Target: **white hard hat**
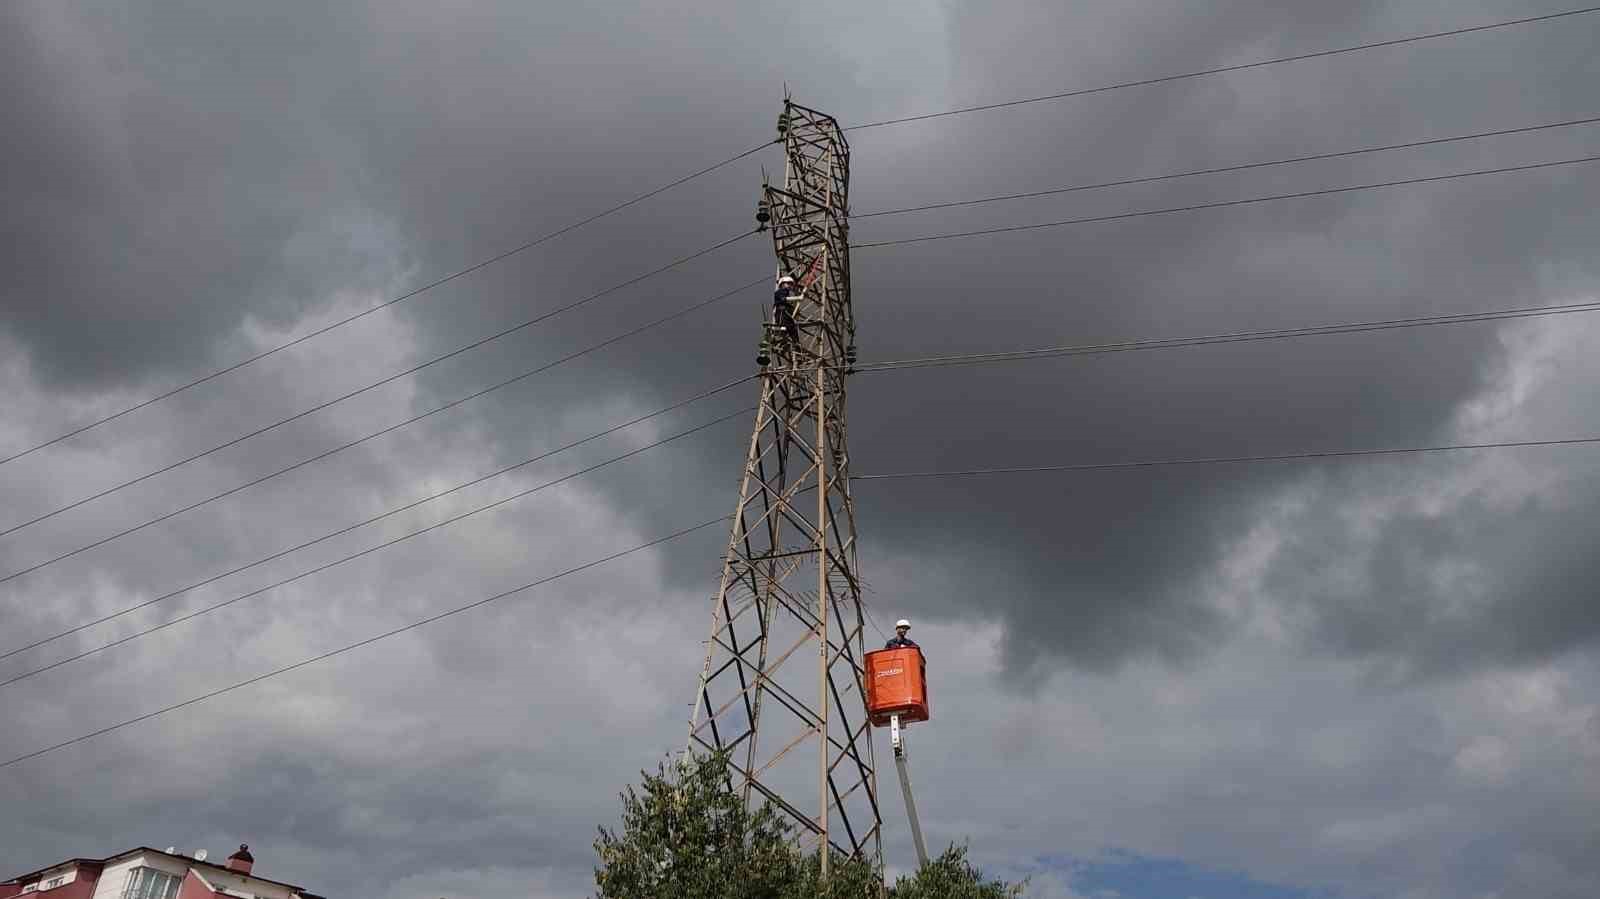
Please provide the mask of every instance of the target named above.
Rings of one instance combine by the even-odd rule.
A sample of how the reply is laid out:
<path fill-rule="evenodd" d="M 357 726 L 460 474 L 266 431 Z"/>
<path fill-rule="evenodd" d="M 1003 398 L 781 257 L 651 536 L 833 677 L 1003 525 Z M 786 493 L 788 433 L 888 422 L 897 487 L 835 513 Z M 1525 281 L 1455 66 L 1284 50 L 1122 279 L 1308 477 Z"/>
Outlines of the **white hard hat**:
<path fill-rule="evenodd" d="M 896 622 L 895 627 L 898 628 L 904 627 L 909 629 L 911 627 L 911 623 L 906 619 L 901 619 Z"/>
<path fill-rule="evenodd" d="M 792 276 L 785 274 L 778 279 L 779 283 L 783 283 L 788 282 L 792 283 L 795 280 Z"/>

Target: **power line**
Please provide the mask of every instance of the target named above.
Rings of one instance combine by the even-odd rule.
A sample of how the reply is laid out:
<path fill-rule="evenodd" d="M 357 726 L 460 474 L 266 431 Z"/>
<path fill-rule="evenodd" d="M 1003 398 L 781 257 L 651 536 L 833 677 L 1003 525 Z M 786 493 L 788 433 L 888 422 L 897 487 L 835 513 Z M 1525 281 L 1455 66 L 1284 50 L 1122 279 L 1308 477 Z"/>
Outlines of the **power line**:
<path fill-rule="evenodd" d="M 1 762 L 1 769 L 215 697 L 475 608 L 643 550 L 728 520 L 732 516 L 722 516 L 489 597 L 431 616 L 233 684 Z M 1526 441 L 1429 447 L 1286 454 L 1268 456 L 1222 457 L 1062 466 L 1041 466 L 1018 468 L 975 469 L 962 471 L 893 473 L 853 476 L 851 480 L 873 480 L 968 476 L 1009 473 L 1032 473 L 1152 467 L 1158 466 L 1255 462 L 1480 449 L 1567 445 L 1600 443 L 1600 436 L 1559 440 Z"/>
<path fill-rule="evenodd" d="M 1590 7 L 1560 12 L 1381 41 L 1195 71 L 987 104 L 964 107 L 938 112 L 876 121 L 849 126 L 846 131 L 861 130 L 1036 103 L 1084 96 L 1127 88 L 1152 85 L 1246 70 L 1278 64 L 1326 57 L 1547 21 L 1598 12 L 1600 7 Z"/>
<path fill-rule="evenodd" d="M 610 562 L 728 520 L 732 516 L 722 516 L 666 535 L 619 552 L 579 565 L 520 586 L 410 623 L 197 696 L 1 762 L 1 769 L 204 701 L 409 631 Z"/>
<path fill-rule="evenodd" d="M 233 684 L 1 762 L 0 767 L 7 767 L 215 697 L 472 609 L 643 550 L 728 520 L 732 516 L 722 516 L 506 591 L 402 626 Z M 1257 462 L 1408 453 L 1424 453 L 1476 449 L 1530 447 L 1600 443 L 1600 436 L 1557 440 L 1526 441 L 1370 450 L 1361 450 L 1237 457 L 1221 457 L 1078 465 L 983 469 L 959 471 L 890 473 L 852 476 L 852 480 L 873 480 L 969 476 L 1010 473 L 1035 473 L 1153 467 L 1157 466 Z"/>
<path fill-rule="evenodd" d="M 1020 351 L 928 357 L 859 365 L 859 372 L 895 371 L 927 367 L 984 363 L 1248 341 L 1499 320 L 1600 310 L 1600 303 L 1583 303 L 1429 316 L 1285 329 L 1273 329 L 1200 336 L 1154 339 L 1105 344 L 1050 347 Z M 747 382 L 752 377 L 745 377 L 714 388 L 578 441 L 375 516 L 155 598 L 0 654 L 1 660 L 114 619 L 375 522 L 609 434 Z"/>
<path fill-rule="evenodd" d="M 10 462 L 124 416 L 376 312 L 532 248 L 757 153 L 772 143 L 768 141 L 652 190 L 436 280 L 411 291 L 191 381 L 1 459 L 0 464 Z M 843 130 L 858 130 L 1067 98 L 1121 89 L 1243 70 L 1258 67 L 1533 23 L 1600 11 L 1600 6 L 1580 9 L 1310 53 L 1091 88 L 853 125 Z"/>
<path fill-rule="evenodd" d="M 1232 207 L 1282 200 L 1313 197 L 1349 192 L 1444 181 L 1470 177 L 1518 172 L 1599 161 L 1600 154 L 1570 159 L 1406 179 L 1234 200 L 1206 203 L 1014 226 L 1001 227 L 854 244 L 853 250 L 977 236 L 982 236 L 1072 225 L 1113 221 L 1210 209 Z"/>
<path fill-rule="evenodd" d="M 0 458 L 0 465 L 10 462 L 124 416 L 376 312 L 532 248 L 757 153 L 775 140 L 753 147 L 652 190 L 436 280 L 397 297 L 225 367 L 4 458 Z M 1090 88 L 853 125 L 843 130 L 860 130 L 990 110 L 1249 69 L 1259 67 L 1540 22 L 1600 11 L 1600 6 L 1574 10 L 1340 48 Z"/>
<path fill-rule="evenodd" d="M 879 625 L 872 612 L 871 606 L 876 603 L 876 599 L 868 600 L 864 598 L 862 602 L 862 608 L 866 618 L 881 639 L 888 639 L 886 632 Z M 863 582 L 863 596 L 869 593 L 876 593 Z"/>
<path fill-rule="evenodd" d="M 142 530 L 164 522 L 282 475 L 322 460 L 435 415 L 531 377 L 735 295 L 768 280 L 764 277 L 689 306 L 600 342 L 491 385 L 379 430 L 316 454 L 195 502 L 0 577 L 1 584 Z M 0 654 L 0 659 L 7 657 L 10 653 Z"/>
<path fill-rule="evenodd" d="M 216 452 L 225 449 L 332 406 L 539 323 L 737 242 L 758 232 L 752 229 L 633 278 L 480 339 L 396 373 L 215 446 L 0 531 L 2 537 L 133 485 L 165 473 Z"/>
<path fill-rule="evenodd" d="M 180 588 L 0 653 L 0 661 L 132 613 L 215 582 L 385 519 L 553 456 L 710 397 L 752 380 L 754 376 L 746 376 L 701 392 L 556 448 L 346 526 Z"/>
<path fill-rule="evenodd" d="M 609 208 L 455 272 L 378 305 L 335 322 L 104 417 L 0 459 L 0 465 L 13 461 L 163 400 L 371 314 L 537 246 L 759 152 L 776 141 L 760 144 Z M 1551 20 L 1600 11 L 1598 6 L 1335 49 L 1041 96 L 853 125 L 843 130 L 858 130 L 1072 97 L 1277 64 Z M 1387 149 L 1466 139 L 1462 137 L 1413 144 L 1213 170 L 1226 171 Z M 1092 189 L 1210 172 L 1203 171 L 1071 188 L 1046 193 Z M 970 201 L 869 213 L 859 217 L 894 214 L 986 201 Z M 1037 193 L 995 198 L 991 200 L 1023 198 Z M 1489 134 L 1512 133 L 1522 129 Z"/>
<path fill-rule="evenodd" d="M 376 552 L 421 535 L 447 526 L 597 470 L 639 455 L 668 443 L 699 432 L 753 411 L 752 407 L 742 409 L 604 461 L 438 522 L 280 580 L 268 585 L 173 618 L 161 623 L 0 681 L 0 688 L 130 642 L 172 626 L 230 606 L 236 603 Z M 187 591 L 227 575 L 221 575 L 165 595 L 58 635 L 63 636 Z M 333 536 L 393 514 L 404 509 L 400 509 L 328 535 Z M 319 541 L 324 537 L 268 558 L 276 558 Z M 36 647 L 50 640 L 44 640 L 31 645 Z"/>
<path fill-rule="evenodd" d="M 1196 176 L 1226 173 L 1404 149 L 1409 149 L 1493 137 L 1536 132 L 1551 129 L 1599 123 L 1600 117 L 1589 117 L 1537 125 L 1480 132 L 1456 136 L 1413 141 L 1293 157 L 1275 160 L 1182 171 L 1168 174 L 1117 180 L 965 200 L 899 208 L 852 214 L 852 218 L 861 219 L 975 205 L 1158 182 Z"/>
<path fill-rule="evenodd" d="M 1577 445 L 1600 443 L 1600 436 L 1589 437 L 1399 448 L 1308 452 L 1247 456 L 1183 458 L 1083 464 L 937 471 L 884 473 L 852 476 L 851 480 L 877 480 L 962 477 L 987 475 L 1122 470 L 1172 466 L 1235 464 L 1432 453 L 1469 450 Z"/>
<path fill-rule="evenodd" d="M 142 409 L 350 323 L 518 254 L 658 195 L 673 188 L 755 154 L 773 143 L 768 142 L 735 155 L 597 213 L 438 279 L 401 295 L 203 376 L 70 431 L 0 459 L 0 466 Z"/>
<path fill-rule="evenodd" d="M 1021 351 L 917 358 L 861 365 L 859 372 L 891 371 L 938 366 L 972 364 L 1077 355 L 1236 342 L 1507 319 L 1600 310 L 1600 303 L 1586 303 L 1362 322 L 1291 329 L 1276 329 L 1106 344 L 1053 347 Z M 179 589 L 0 654 L 2 660 L 147 607 L 373 523 L 623 429 L 725 391 L 753 379 L 748 375 L 558 448 L 428 496 Z M 125 642 L 130 637 L 0 682 L 0 687 Z M 261 593 L 381 548 L 377 547 L 260 589 Z M 160 629 L 178 622 L 172 621 L 151 630 Z M 415 532 L 390 542 L 409 539 Z M 202 614 L 220 606 L 194 613 Z"/>
<path fill-rule="evenodd" d="M 1600 311 L 1600 301 L 1590 302 L 1439 315 L 1282 329 L 1266 329 L 1208 335 L 1137 340 L 1112 343 L 1046 347 L 1026 350 L 924 357 L 859 364 L 857 372 L 878 372 L 1047 358 L 1266 340 L 1514 319 Z"/>

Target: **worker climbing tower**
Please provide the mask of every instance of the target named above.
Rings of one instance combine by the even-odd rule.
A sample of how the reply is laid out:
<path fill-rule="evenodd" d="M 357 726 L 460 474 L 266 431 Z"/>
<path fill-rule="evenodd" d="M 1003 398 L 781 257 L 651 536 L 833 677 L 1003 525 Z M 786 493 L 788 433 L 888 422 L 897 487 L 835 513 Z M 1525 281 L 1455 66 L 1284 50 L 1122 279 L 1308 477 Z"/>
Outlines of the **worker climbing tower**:
<path fill-rule="evenodd" d="M 835 119 L 787 100 L 777 126 L 787 160 L 783 186 L 764 185 L 757 220 L 771 232 L 780 275 L 794 278 L 787 301 L 779 303 L 760 340 L 760 397 L 712 618 L 711 630 L 689 732 L 689 748 L 727 752 L 735 781 L 746 802 L 769 800 L 797 824 L 802 847 L 820 846 L 823 876 L 827 876 L 830 852 L 881 860 L 881 821 L 871 735 L 863 698 L 864 633 L 846 428 L 846 382 L 855 357 L 848 246 L 848 146 Z"/>

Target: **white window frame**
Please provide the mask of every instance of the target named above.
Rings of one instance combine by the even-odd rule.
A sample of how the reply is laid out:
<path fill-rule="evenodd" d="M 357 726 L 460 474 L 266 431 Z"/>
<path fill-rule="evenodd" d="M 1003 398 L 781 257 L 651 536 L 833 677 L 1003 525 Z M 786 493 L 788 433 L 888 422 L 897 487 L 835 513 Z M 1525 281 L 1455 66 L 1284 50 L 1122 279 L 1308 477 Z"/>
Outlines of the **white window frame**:
<path fill-rule="evenodd" d="M 138 866 L 129 871 L 126 883 L 120 899 L 175 899 L 183 877 L 149 866 Z M 156 890 L 146 885 L 159 883 L 158 878 L 166 878 L 167 882 Z"/>

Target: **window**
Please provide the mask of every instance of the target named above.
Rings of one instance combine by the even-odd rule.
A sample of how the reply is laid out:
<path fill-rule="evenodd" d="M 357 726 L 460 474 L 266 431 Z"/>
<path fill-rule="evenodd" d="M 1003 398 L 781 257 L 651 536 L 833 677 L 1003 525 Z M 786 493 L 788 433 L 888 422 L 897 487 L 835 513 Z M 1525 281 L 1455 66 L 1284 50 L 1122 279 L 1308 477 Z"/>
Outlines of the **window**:
<path fill-rule="evenodd" d="M 127 884 L 120 899 L 174 899 L 178 890 L 180 877 L 146 867 L 139 867 L 129 872 Z"/>

